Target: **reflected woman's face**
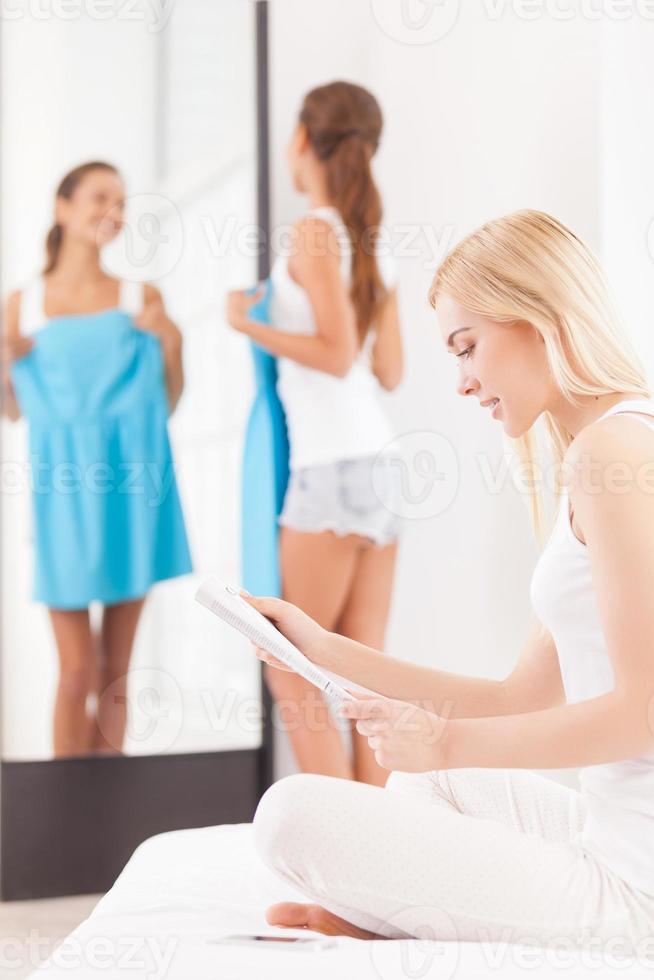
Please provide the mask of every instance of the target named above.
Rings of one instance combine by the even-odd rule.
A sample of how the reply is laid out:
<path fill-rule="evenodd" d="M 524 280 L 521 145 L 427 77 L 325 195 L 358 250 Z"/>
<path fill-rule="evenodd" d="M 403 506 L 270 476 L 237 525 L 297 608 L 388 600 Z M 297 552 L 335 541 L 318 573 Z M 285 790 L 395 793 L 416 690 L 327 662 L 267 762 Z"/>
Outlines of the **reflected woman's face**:
<path fill-rule="evenodd" d="M 531 323 L 521 320 L 504 323 L 468 311 L 448 295 L 440 294 L 435 302 L 440 332 L 449 353 L 457 358 L 458 366 L 457 392 L 462 396 L 473 395 L 502 424 L 507 435 L 515 439 L 526 432 L 545 409 L 552 390 L 551 377 L 543 340 Z M 485 405 L 493 399 L 500 399 L 497 408 Z"/>
<path fill-rule="evenodd" d="M 114 239 L 123 228 L 125 191 L 121 178 L 112 172 L 99 169 L 86 174 L 75 189 L 70 199 L 58 199 L 56 203 L 57 221 L 65 228 L 67 235 L 101 247 Z"/>

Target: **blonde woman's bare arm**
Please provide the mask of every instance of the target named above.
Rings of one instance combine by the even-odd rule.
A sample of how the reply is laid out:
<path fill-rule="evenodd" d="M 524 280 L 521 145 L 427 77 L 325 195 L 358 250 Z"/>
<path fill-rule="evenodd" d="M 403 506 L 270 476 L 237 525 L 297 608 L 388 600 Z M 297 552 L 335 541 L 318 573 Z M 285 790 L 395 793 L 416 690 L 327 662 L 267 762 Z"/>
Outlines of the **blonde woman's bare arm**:
<path fill-rule="evenodd" d="M 508 677 L 500 680 L 460 674 L 395 659 L 338 634 L 329 634 L 321 664 L 329 669 L 387 697 L 417 704 L 427 710 L 453 718 L 472 718 L 511 714 L 522 711 L 534 711 L 547 707 L 562 704 L 565 700 L 556 648 L 550 634 L 541 630 L 538 622 L 534 621 L 517 665 Z"/>
<path fill-rule="evenodd" d="M 561 704 L 564 699 L 556 649 L 549 634 L 540 630 L 537 621 L 533 626 L 516 668 L 506 679 L 502 680 L 459 674 L 394 658 L 349 638 L 325 630 L 297 607 L 280 598 L 246 596 L 247 600 L 274 622 L 281 631 L 313 662 L 385 697 L 413 703 L 431 712 L 453 718 L 472 718 L 511 714 Z M 263 651 L 257 651 L 262 659 L 267 659 Z"/>

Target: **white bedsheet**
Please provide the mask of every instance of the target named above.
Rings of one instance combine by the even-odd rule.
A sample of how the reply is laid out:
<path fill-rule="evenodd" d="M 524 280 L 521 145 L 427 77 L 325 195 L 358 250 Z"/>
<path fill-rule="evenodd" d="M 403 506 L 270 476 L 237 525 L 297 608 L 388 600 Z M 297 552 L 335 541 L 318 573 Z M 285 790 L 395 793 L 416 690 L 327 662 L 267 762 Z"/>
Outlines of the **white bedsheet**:
<path fill-rule="evenodd" d="M 269 927 L 263 919 L 266 906 L 279 900 L 303 900 L 301 895 L 273 876 L 258 859 L 252 845 L 250 824 L 174 832 L 147 840 L 136 851 L 115 884 L 86 921 L 69 936 L 47 964 L 31 975 L 36 980 L 147 980 L 270 980 L 278 976 L 290 980 L 457 980 L 536 978 L 599 979 L 627 976 L 633 980 L 652 976 L 635 958 L 629 967 L 576 952 L 534 949 L 507 944 L 435 943 L 396 941 L 365 942 L 339 938 L 334 949 L 316 952 L 264 947 L 248 948 L 223 946 L 211 941 L 232 933 L 294 934 Z"/>

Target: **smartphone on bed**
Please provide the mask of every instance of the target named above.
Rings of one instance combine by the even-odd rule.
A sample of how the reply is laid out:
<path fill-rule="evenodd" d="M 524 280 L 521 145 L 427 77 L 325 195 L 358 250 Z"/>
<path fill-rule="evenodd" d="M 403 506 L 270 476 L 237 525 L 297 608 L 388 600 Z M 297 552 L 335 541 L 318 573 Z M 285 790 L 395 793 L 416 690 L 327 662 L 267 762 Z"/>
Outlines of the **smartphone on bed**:
<path fill-rule="evenodd" d="M 291 937 L 256 935 L 234 935 L 208 941 L 212 943 L 243 946 L 258 946 L 262 948 L 269 945 L 281 949 L 295 948 L 307 951 L 318 951 L 332 948 L 336 945 L 333 939 L 316 937 Z"/>

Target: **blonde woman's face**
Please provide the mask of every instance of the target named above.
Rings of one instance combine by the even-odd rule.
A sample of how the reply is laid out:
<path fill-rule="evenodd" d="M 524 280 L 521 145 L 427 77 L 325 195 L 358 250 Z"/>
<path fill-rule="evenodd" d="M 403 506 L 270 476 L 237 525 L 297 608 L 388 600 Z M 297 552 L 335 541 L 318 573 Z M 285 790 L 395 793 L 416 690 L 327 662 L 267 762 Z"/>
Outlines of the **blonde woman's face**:
<path fill-rule="evenodd" d="M 456 357 L 458 367 L 457 392 L 464 396 L 474 396 L 502 424 L 507 435 L 515 439 L 526 432 L 545 409 L 552 392 L 551 376 L 542 338 L 532 324 L 522 320 L 504 323 L 468 311 L 448 295 L 442 294 L 436 300 L 436 310 L 441 336 L 450 356 Z M 496 407 L 489 404 L 492 399 L 500 399 Z"/>

